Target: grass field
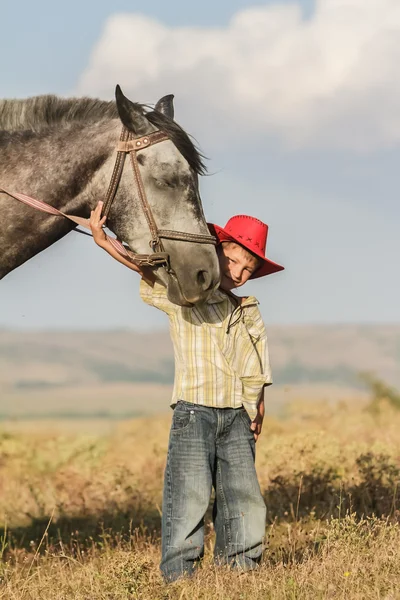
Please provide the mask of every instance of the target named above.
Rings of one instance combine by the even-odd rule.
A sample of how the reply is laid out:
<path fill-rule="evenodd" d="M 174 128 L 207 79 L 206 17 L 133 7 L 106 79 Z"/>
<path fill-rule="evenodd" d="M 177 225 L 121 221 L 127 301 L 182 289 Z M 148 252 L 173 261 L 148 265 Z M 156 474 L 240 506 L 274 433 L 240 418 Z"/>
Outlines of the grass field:
<path fill-rule="evenodd" d="M 206 556 L 195 577 L 165 586 L 158 573 L 162 478 L 168 439 L 169 416 L 114 423 L 100 429 L 81 422 L 77 430 L 50 422 L 30 423 L 25 427 L 0 423 L 0 598 L 9 600 L 42 599 L 48 600 L 191 599 L 235 600 L 344 598 L 392 600 L 400 597 L 400 435 L 400 414 L 387 407 L 379 414 L 370 414 L 360 405 L 340 404 L 335 407 L 313 403 L 294 406 L 285 420 L 267 419 L 258 446 L 257 465 L 261 486 L 268 509 L 267 547 L 262 565 L 257 572 L 241 574 L 213 566 L 211 555 L 213 539 L 212 524 L 208 525 Z"/>

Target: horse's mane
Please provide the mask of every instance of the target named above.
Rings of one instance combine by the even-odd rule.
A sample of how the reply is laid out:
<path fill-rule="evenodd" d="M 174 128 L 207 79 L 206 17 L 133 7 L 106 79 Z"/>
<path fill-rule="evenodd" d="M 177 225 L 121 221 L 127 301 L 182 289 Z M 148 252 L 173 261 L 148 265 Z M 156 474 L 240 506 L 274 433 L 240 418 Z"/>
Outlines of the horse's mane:
<path fill-rule="evenodd" d="M 54 95 L 44 95 L 23 99 L 12 99 L 0 100 L 0 133 L 24 132 L 29 131 L 33 133 L 42 133 L 56 125 L 61 125 L 69 123 L 83 123 L 88 124 L 109 118 L 119 118 L 115 101 L 104 101 L 85 97 L 81 98 L 61 98 Z M 202 156 L 187 134 L 176 122 L 157 111 L 146 112 L 147 106 L 134 102 L 136 108 L 156 127 L 165 132 L 196 173 L 203 174 L 207 171 Z"/>
<path fill-rule="evenodd" d="M 106 118 L 117 118 L 118 114 L 115 102 L 110 102 L 89 98 L 61 98 L 54 95 L 45 95 L 22 99 L 10 99 L 0 100 L 0 129 L 10 132 L 23 131 L 41 132 L 55 125 L 73 122 L 91 123 Z"/>

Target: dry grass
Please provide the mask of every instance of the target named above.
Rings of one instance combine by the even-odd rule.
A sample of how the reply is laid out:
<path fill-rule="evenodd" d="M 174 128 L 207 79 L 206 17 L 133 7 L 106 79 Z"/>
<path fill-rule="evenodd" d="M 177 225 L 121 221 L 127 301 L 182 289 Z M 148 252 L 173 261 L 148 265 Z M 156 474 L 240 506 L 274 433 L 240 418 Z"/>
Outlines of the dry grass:
<path fill-rule="evenodd" d="M 206 557 L 196 576 L 165 587 L 158 572 L 162 477 L 168 438 L 168 418 L 137 420 L 120 426 L 112 432 L 98 434 L 37 432 L 25 432 L 0 431 L 0 573 L 0 598 L 10 600 L 40 599 L 117 600 L 127 598 L 193 600 L 342 598 L 391 600 L 400 597 L 400 527 L 399 523 L 400 443 L 400 414 L 388 409 L 376 417 L 358 408 L 305 405 L 296 407 L 286 421 L 267 419 L 258 447 L 257 465 L 262 489 L 268 506 L 267 549 L 263 563 L 257 573 L 241 574 L 213 566 L 211 559 L 212 527 L 208 535 Z"/>

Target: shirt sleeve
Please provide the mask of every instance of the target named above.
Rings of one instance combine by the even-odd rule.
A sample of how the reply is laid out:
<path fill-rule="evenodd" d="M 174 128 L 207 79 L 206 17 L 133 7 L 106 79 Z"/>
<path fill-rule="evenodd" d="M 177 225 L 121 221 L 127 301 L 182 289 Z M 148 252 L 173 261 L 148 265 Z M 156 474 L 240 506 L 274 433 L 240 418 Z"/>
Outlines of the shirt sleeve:
<path fill-rule="evenodd" d="M 155 307 L 169 315 L 176 311 L 178 307 L 169 300 L 167 295 L 167 291 L 165 287 L 157 282 L 155 282 L 153 286 L 149 285 L 142 277 L 140 284 L 140 295 L 143 301 L 147 304 Z"/>
<path fill-rule="evenodd" d="M 254 342 L 258 355 L 260 359 L 262 376 L 264 380 L 264 386 L 271 385 L 273 382 L 271 368 L 270 364 L 267 335 L 265 327 L 260 311 L 257 308 L 257 314 L 255 320 L 254 327 L 255 325 L 255 331 L 258 335 L 255 336 L 255 342 Z"/>
<path fill-rule="evenodd" d="M 260 338 L 256 344 L 259 355 L 261 360 L 262 368 L 262 374 L 264 378 L 264 386 L 272 385 L 273 381 L 270 363 L 268 346 L 267 335 L 264 327 L 264 331 Z"/>

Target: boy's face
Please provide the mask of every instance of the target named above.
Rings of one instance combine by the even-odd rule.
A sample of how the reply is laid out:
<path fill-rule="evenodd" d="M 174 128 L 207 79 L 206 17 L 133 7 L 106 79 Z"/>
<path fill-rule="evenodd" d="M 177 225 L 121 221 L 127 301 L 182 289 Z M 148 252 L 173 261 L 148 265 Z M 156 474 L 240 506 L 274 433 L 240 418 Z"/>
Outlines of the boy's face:
<path fill-rule="evenodd" d="M 233 242 L 223 242 L 218 249 L 218 253 L 221 277 L 221 282 L 220 287 L 225 291 L 229 291 L 245 284 L 258 267 L 258 260 L 254 257 L 241 246 Z"/>

